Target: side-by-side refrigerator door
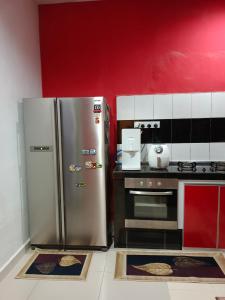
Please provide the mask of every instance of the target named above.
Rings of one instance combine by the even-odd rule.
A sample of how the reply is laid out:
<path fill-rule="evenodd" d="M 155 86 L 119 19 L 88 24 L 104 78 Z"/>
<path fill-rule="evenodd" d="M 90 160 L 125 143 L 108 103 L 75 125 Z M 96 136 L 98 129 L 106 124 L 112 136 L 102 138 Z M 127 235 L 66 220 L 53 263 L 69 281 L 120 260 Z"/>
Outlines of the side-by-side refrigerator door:
<path fill-rule="evenodd" d="M 91 98 L 78 99 L 68 98 L 60 99 L 61 119 L 62 152 L 63 170 L 64 192 L 65 226 L 65 244 L 69 246 L 107 247 L 106 226 L 106 177 L 104 123 L 104 101 L 102 97 Z"/>
<path fill-rule="evenodd" d="M 30 230 L 31 244 L 36 245 L 59 245 L 61 241 L 60 224 L 60 216 L 58 206 L 59 201 L 58 197 L 57 170 L 57 153 L 55 119 L 55 99 L 47 98 L 43 99 L 25 99 L 23 102 L 24 124 L 25 140 L 26 167 L 27 171 L 27 193 L 29 209 L 29 226 Z"/>

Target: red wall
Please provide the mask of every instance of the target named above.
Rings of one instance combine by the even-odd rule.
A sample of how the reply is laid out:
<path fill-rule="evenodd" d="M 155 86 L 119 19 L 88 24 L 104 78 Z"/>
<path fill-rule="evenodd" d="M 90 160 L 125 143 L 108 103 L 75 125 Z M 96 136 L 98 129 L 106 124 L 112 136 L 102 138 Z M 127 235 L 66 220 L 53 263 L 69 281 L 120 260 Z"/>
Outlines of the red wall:
<path fill-rule="evenodd" d="M 116 105 L 116 95 L 175 92 L 212 91 L 225 90 L 225 0 L 212 0 L 108 0 L 103 1 L 40 6 L 40 33 L 43 85 L 43 96 L 90 96 L 105 95 L 111 107 L 112 115 L 112 142 L 111 153 L 115 151 Z"/>

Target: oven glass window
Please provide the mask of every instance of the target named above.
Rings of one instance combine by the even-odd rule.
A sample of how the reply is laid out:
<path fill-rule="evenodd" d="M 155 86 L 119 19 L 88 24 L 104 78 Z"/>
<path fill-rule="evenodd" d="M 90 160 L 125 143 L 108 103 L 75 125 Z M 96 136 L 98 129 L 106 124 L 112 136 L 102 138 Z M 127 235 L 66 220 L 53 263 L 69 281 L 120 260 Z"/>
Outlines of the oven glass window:
<path fill-rule="evenodd" d="M 133 201 L 134 199 L 134 218 L 148 219 L 157 220 L 157 219 L 164 220 L 168 219 L 168 208 L 167 203 L 168 199 L 164 196 L 143 196 L 135 195 Z"/>

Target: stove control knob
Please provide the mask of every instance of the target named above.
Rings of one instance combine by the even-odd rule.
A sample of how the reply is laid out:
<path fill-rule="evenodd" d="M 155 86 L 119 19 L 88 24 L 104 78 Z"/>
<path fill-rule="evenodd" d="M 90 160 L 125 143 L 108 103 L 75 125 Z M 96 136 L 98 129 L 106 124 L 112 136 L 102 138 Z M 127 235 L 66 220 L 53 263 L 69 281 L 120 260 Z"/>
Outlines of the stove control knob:
<path fill-rule="evenodd" d="M 142 188 L 144 186 L 144 182 L 142 181 L 139 182 L 139 183 Z"/>
<path fill-rule="evenodd" d="M 203 168 L 202 171 L 205 172 L 206 172 L 206 168 Z"/>
<path fill-rule="evenodd" d="M 153 184 L 152 181 L 149 181 L 148 184 L 149 187 L 152 187 Z"/>
<path fill-rule="evenodd" d="M 161 186 L 162 184 L 162 182 L 158 181 L 157 184 L 157 186 Z"/>

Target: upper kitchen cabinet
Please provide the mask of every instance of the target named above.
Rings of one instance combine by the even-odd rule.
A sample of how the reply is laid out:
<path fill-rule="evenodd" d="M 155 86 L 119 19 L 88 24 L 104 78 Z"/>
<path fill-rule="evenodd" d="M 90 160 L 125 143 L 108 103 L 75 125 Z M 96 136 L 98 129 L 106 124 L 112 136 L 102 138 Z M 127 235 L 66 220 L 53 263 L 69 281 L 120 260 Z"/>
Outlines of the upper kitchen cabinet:
<path fill-rule="evenodd" d="M 191 117 L 191 94 L 173 94 L 173 119 L 190 119 Z"/>
<path fill-rule="evenodd" d="M 138 95 L 134 97 L 135 109 L 135 119 L 142 120 L 149 120 L 153 119 L 154 100 L 154 99 L 153 95 Z"/>
<path fill-rule="evenodd" d="M 172 94 L 167 94 L 169 95 L 154 95 L 154 119 L 171 119 L 172 117 Z"/>
<path fill-rule="evenodd" d="M 192 114 L 192 118 L 210 118 L 211 116 L 211 93 L 195 93 L 193 94 L 192 95 L 192 110 L 191 108 Z"/>
<path fill-rule="evenodd" d="M 225 116 L 225 93 L 223 92 L 215 92 L 217 93 L 212 93 L 212 118 L 224 118 Z"/>
<path fill-rule="evenodd" d="M 134 96 L 118 96 L 117 99 L 117 120 L 134 120 Z"/>

